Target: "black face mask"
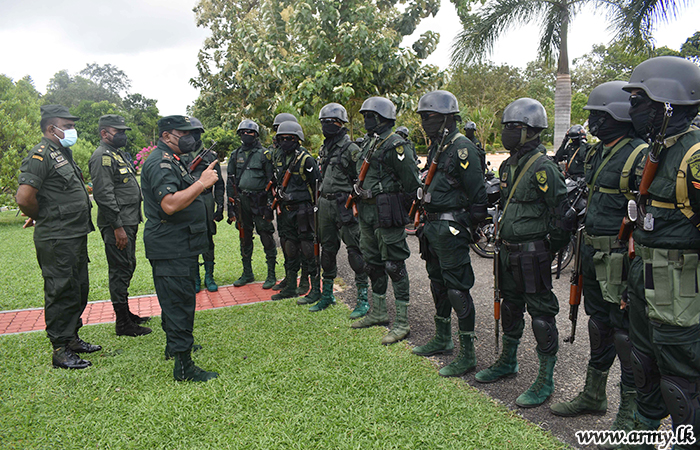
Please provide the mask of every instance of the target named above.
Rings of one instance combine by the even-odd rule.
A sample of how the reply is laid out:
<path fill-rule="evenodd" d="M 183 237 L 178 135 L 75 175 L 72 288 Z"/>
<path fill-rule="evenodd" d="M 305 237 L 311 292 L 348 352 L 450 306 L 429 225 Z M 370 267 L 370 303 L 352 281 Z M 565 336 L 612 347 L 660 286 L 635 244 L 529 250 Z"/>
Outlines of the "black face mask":
<path fill-rule="evenodd" d="M 284 140 L 286 141 L 278 141 L 279 147 L 281 149 L 287 154 L 295 152 L 299 147 L 300 145 L 298 141 L 288 141 Z"/>
<path fill-rule="evenodd" d="M 242 143 L 246 146 L 250 146 L 254 144 L 257 138 L 255 135 L 245 134 L 241 134 L 240 136 Z"/>
<path fill-rule="evenodd" d="M 663 120 L 663 104 L 650 100 L 643 92 L 630 97 L 631 106 L 629 112 L 634 127 L 637 133 L 644 139 L 652 138 L 660 130 Z"/>
<path fill-rule="evenodd" d="M 504 147 L 505 148 L 510 151 L 516 150 L 520 147 L 521 133 L 522 129 L 518 128 L 512 129 L 508 129 L 504 127 L 502 131 L 501 140 Z"/>
<path fill-rule="evenodd" d="M 368 134 L 372 134 L 375 129 L 377 128 L 380 123 L 379 119 L 376 114 L 368 114 L 364 116 L 364 126 Z"/>
<path fill-rule="evenodd" d="M 116 148 L 121 148 L 126 146 L 128 138 L 127 137 L 125 133 L 126 132 L 118 132 L 112 136 L 112 145 Z"/>
<path fill-rule="evenodd" d="M 631 125 L 626 123 L 617 121 L 607 113 L 602 111 L 592 111 L 589 116 L 589 129 L 592 135 L 596 136 L 605 144 L 611 143 L 620 137 L 627 135 L 629 133 Z"/>
<path fill-rule="evenodd" d="M 322 123 L 322 131 L 325 137 L 330 137 L 334 136 L 338 134 L 342 128 L 342 126 L 340 126 L 333 122 L 329 122 L 327 123 Z"/>
<path fill-rule="evenodd" d="M 182 153 L 189 153 L 197 149 L 199 146 L 200 141 L 197 140 L 194 135 L 189 134 L 179 138 L 178 145 L 179 148 Z"/>
<path fill-rule="evenodd" d="M 422 126 L 427 136 L 431 138 L 436 138 L 440 133 L 441 129 L 445 123 L 445 117 L 441 114 L 435 114 L 430 116 L 426 115 L 421 117 L 422 122 Z"/>

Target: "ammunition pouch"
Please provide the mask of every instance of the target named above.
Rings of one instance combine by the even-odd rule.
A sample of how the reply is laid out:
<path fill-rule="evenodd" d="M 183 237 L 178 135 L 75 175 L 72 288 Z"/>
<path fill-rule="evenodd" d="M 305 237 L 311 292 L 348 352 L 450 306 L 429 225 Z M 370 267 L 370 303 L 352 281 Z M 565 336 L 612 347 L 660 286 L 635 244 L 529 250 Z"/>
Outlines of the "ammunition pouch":
<path fill-rule="evenodd" d="M 263 216 L 262 217 L 267 220 L 273 220 L 273 212 L 268 204 L 268 193 L 265 191 L 258 192 L 252 191 L 242 191 L 241 194 L 246 196 L 249 200 L 251 209 L 253 215 Z"/>
<path fill-rule="evenodd" d="M 534 242 L 515 244 L 509 244 L 504 242 L 504 246 L 509 253 L 509 266 L 514 278 L 516 285 L 516 289 L 520 292 L 531 294 L 543 293 L 552 290 L 551 259 L 551 255 L 549 249 L 549 245 L 544 241 L 534 241 Z"/>
<path fill-rule="evenodd" d="M 310 203 L 299 203 L 296 216 L 298 229 L 300 233 L 314 232 L 314 214 L 313 205 Z"/>
<path fill-rule="evenodd" d="M 616 236 L 591 236 L 584 233 L 584 242 L 594 248 L 595 252 L 593 256 L 593 261 L 596 274 L 596 279 L 600 286 L 603 297 L 606 301 L 615 304 L 619 304 L 623 293 L 627 286 L 627 272 L 624 267 L 625 253 L 611 252 L 611 250 L 625 248 L 626 246 L 617 240 Z"/>
<path fill-rule="evenodd" d="M 403 227 L 410 222 L 400 193 L 381 193 L 376 198 L 376 202 L 378 214 L 378 227 L 385 228 Z"/>
<path fill-rule="evenodd" d="M 424 226 L 421 225 L 416 231 L 416 237 L 418 238 L 419 246 L 419 252 L 422 260 L 429 261 L 437 256 L 431 251 L 428 239 L 424 231 Z"/>
<path fill-rule="evenodd" d="M 353 225 L 358 223 L 357 219 L 354 216 L 351 209 L 346 208 L 346 203 L 350 193 L 337 193 L 336 196 L 336 201 L 338 212 L 342 226 Z"/>
<path fill-rule="evenodd" d="M 645 296 L 647 301 L 649 319 L 674 326 L 683 327 L 697 326 L 700 321 L 700 295 L 698 291 L 698 281 L 700 268 L 698 263 L 699 255 L 697 250 L 681 250 L 650 248 L 637 244 L 636 249 L 644 263 L 644 282 Z"/>

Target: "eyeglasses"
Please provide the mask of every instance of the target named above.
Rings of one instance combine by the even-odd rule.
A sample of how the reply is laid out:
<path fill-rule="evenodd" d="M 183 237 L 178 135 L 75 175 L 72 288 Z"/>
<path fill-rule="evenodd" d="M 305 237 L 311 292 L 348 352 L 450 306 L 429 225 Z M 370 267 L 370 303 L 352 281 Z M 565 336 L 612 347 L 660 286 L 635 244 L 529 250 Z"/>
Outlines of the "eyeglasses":
<path fill-rule="evenodd" d="M 286 135 L 284 136 L 278 136 L 277 139 L 280 142 L 289 142 L 296 141 L 298 138 L 296 136 L 292 136 Z"/>
<path fill-rule="evenodd" d="M 255 131 L 251 130 L 241 130 L 238 132 L 239 136 L 242 135 L 255 135 Z"/>
<path fill-rule="evenodd" d="M 514 130 L 518 129 L 523 128 L 523 124 L 518 122 L 509 122 L 504 124 L 503 123 L 503 128 L 509 130 Z"/>
<path fill-rule="evenodd" d="M 329 118 L 323 118 L 325 119 L 320 119 L 320 122 L 323 124 L 331 124 L 337 122 L 337 119 Z"/>

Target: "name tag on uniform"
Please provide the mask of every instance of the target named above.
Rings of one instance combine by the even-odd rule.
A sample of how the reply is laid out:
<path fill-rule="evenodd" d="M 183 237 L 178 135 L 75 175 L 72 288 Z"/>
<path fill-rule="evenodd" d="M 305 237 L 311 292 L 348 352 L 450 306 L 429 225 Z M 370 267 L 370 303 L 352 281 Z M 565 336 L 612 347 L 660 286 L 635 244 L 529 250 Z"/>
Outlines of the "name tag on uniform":
<path fill-rule="evenodd" d="M 126 174 L 128 173 L 128 169 L 126 168 L 120 168 L 119 171 L 120 174 Z"/>

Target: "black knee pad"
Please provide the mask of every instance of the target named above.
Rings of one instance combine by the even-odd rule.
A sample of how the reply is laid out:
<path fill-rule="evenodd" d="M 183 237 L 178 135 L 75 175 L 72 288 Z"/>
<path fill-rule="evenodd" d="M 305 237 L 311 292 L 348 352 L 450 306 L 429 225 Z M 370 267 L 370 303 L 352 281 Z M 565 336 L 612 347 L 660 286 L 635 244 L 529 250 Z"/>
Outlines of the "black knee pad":
<path fill-rule="evenodd" d="M 543 354 L 553 354 L 558 348 L 558 338 L 559 336 L 554 317 L 544 316 L 532 318 L 533 332 L 536 338 L 538 351 Z"/>
<path fill-rule="evenodd" d="M 296 241 L 286 240 L 285 243 L 286 254 L 287 258 L 292 259 L 296 258 L 299 254 L 299 245 Z"/>
<path fill-rule="evenodd" d="M 266 249 L 275 247 L 275 244 L 274 239 L 271 233 L 266 233 L 262 232 L 264 233 L 260 233 L 260 239 L 263 246 Z"/>
<path fill-rule="evenodd" d="M 594 317 L 590 317 L 588 323 L 590 346 L 592 354 L 600 353 L 613 344 L 613 334 L 614 330 L 600 320 Z"/>
<path fill-rule="evenodd" d="M 511 303 L 504 300 L 501 305 L 501 315 L 503 330 L 505 332 L 511 331 L 517 327 L 519 323 L 523 322 L 524 311 L 522 308 L 518 308 Z"/>
<path fill-rule="evenodd" d="M 661 392 L 665 403 L 673 420 L 674 428 L 680 425 L 695 425 L 696 412 L 698 409 L 698 395 L 697 382 L 691 382 L 683 378 L 674 376 L 662 375 L 660 381 Z"/>
<path fill-rule="evenodd" d="M 370 279 L 374 283 L 380 278 L 385 275 L 385 270 L 384 266 L 380 265 L 366 264 L 365 269 Z"/>
<path fill-rule="evenodd" d="M 392 280 L 394 282 L 396 282 L 407 276 L 407 273 L 404 261 L 385 261 L 385 268 L 386 272 Z"/>
<path fill-rule="evenodd" d="M 348 257 L 348 261 L 351 268 L 356 274 L 360 274 L 364 273 L 365 269 L 365 263 L 362 255 L 359 249 L 354 247 L 350 247 L 347 249 Z"/>
<path fill-rule="evenodd" d="M 447 292 L 449 300 L 459 319 L 465 319 L 473 310 L 473 300 L 470 295 L 469 291 L 462 291 L 454 289 L 449 289 Z"/>
<path fill-rule="evenodd" d="M 313 260 L 315 256 L 314 253 L 314 245 L 312 241 L 301 241 L 301 251 L 304 257 L 307 261 L 309 261 Z"/>
<path fill-rule="evenodd" d="M 632 346 L 629 336 L 629 333 L 625 330 L 619 329 L 615 329 L 614 336 L 614 343 L 617 354 L 624 369 L 625 368 L 631 368 L 632 362 L 631 358 Z"/>
<path fill-rule="evenodd" d="M 648 355 L 640 351 L 633 346 L 631 353 L 631 357 L 632 369 L 637 389 L 641 394 L 650 394 L 655 384 L 659 382 L 660 376 L 656 362 Z"/>
<path fill-rule="evenodd" d="M 322 249 L 321 259 L 321 263 L 322 269 L 326 272 L 331 271 L 336 268 L 336 254 L 326 250 Z"/>

